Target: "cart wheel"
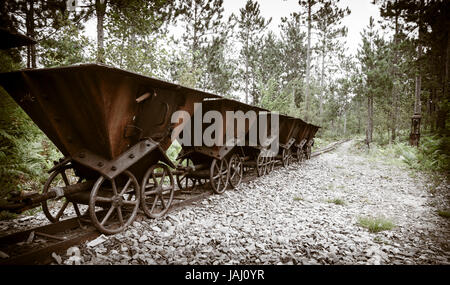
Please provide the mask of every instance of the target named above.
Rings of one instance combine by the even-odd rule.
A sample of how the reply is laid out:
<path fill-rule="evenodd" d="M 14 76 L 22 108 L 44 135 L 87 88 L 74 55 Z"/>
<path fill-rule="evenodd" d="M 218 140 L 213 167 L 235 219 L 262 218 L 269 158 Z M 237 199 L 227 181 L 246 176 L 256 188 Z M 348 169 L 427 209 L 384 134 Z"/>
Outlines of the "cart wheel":
<path fill-rule="evenodd" d="M 308 161 L 311 157 L 311 147 L 309 146 L 307 146 L 305 152 L 306 159 L 308 159 Z"/>
<path fill-rule="evenodd" d="M 297 148 L 296 150 L 297 162 L 300 163 L 304 160 L 304 154 L 301 148 Z"/>
<path fill-rule="evenodd" d="M 77 203 L 71 202 L 65 197 L 58 197 L 60 198 L 50 199 L 42 202 L 42 209 L 45 215 L 51 223 L 55 223 L 59 221 L 63 216 L 65 211 L 70 202 L 72 204 L 77 215 L 79 217 L 82 215 L 79 208 Z M 63 187 L 75 184 L 80 183 L 82 179 L 81 178 L 74 180 L 75 175 L 73 169 L 67 167 L 63 167 L 53 172 L 48 179 L 44 185 L 43 194 L 45 194 L 52 188 L 59 187 Z M 73 175 L 68 175 L 71 171 Z M 83 212 L 83 216 L 87 211 L 87 210 Z M 56 210 L 54 215 L 52 210 Z"/>
<path fill-rule="evenodd" d="M 200 182 L 195 179 L 187 176 L 187 173 L 183 173 L 185 174 L 177 174 L 176 177 L 177 184 L 180 190 L 185 190 L 189 188 L 194 189 L 196 184 L 198 184 L 195 182 Z M 185 158 L 181 160 L 181 165 L 186 166 L 192 166 L 194 165 L 191 159 L 187 158 Z"/>
<path fill-rule="evenodd" d="M 210 171 L 210 183 L 214 192 L 218 194 L 221 194 L 225 192 L 226 188 L 228 185 L 229 176 L 228 167 L 228 163 L 226 159 L 218 160 L 216 159 L 215 158 L 211 164 Z"/>
<path fill-rule="evenodd" d="M 238 154 L 233 154 L 230 159 L 229 164 L 229 181 L 231 185 L 234 189 L 238 187 L 240 184 L 242 180 L 243 174 L 243 164 L 241 159 Z"/>
<path fill-rule="evenodd" d="M 264 175 L 266 170 L 265 171 L 266 166 L 265 161 L 266 160 L 265 157 L 263 157 L 262 153 L 260 153 L 257 158 L 256 164 L 257 176 L 259 177 Z"/>
<path fill-rule="evenodd" d="M 288 167 L 292 161 L 292 154 L 290 149 L 283 149 L 282 154 L 282 162 L 284 167 Z"/>
<path fill-rule="evenodd" d="M 90 195 L 89 208 L 91 219 L 95 227 L 101 232 L 105 234 L 114 234 L 122 231 L 135 219 L 140 203 L 140 187 L 135 177 L 130 171 L 127 170 L 111 180 L 107 180 L 102 176 L 98 179 L 94 185 Z M 107 210 L 106 215 L 101 215 L 96 212 L 96 207 L 101 207 Z M 113 219 L 114 217 L 118 219 Z"/>
<path fill-rule="evenodd" d="M 271 157 L 267 156 L 269 157 L 265 157 L 265 173 L 266 175 L 270 173 L 270 167 L 271 161 Z"/>
<path fill-rule="evenodd" d="M 275 163 L 275 158 L 272 156 L 268 157 L 267 158 L 268 161 L 267 166 L 267 173 L 271 173 L 274 169 Z"/>
<path fill-rule="evenodd" d="M 167 213 L 172 203 L 175 189 L 173 176 L 169 169 L 166 165 L 158 163 L 149 168 L 143 179 L 141 187 L 141 205 L 142 209 L 147 216 L 151 218 L 158 218 Z"/>

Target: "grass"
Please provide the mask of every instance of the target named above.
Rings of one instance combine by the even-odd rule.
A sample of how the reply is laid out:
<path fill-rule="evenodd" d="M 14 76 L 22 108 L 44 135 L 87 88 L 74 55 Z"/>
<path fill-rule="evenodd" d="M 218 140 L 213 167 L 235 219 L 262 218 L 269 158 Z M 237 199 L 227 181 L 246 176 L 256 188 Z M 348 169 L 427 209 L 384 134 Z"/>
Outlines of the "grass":
<path fill-rule="evenodd" d="M 391 244 L 387 241 L 382 239 L 381 237 L 377 236 L 375 237 L 374 237 L 373 241 L 379 244 L 382 244 L 389 245 Z"/>
<path fill-rule="evenodd" d="M 382 231 L 394 229 L 395 225 L 392 221 L 382 217 L 359 217 L 358 220 L 358 224 L 362 227 L 366 228 L 370 231 L 368 232 L 376 233 Z"/>
<path fill-rule="evenodd" d="M 296 201 L 303 201 L 305 200 L 301 197 L 294 197 L 293 200 Z"/>
<path fill-rule="evenodd" d="M 450 211 L 447 211 L 439 210 L 438 213 L 439 216 L 446 218 L 450 218 Z"/>
<path fill-rule="evenodd" d="M 341 200 L 343 199 L 336 198 L 334 199 L 328 199 L 327 202 L 329 203 L 333 203 L 337 205 L 344 205 L 346 204 L 345 201 Z"/>

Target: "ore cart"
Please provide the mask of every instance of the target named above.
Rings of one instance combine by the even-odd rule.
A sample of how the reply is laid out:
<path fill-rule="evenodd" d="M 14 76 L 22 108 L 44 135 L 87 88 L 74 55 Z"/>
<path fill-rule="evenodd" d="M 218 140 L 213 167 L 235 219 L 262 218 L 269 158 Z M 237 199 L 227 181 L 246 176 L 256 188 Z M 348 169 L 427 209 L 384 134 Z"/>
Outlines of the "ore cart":
<path fill-rule="evenodd" d="M 243 115 L 249 111 L 257 111 L 258 108 L 230 99 L 220 98 L 222 99 L 206 100 L 202 103 L 201 110 L 196 110 L 190 124 L 186 126 L 183 132 L 190 131 L 191 135 L 191 139 L 188 145 L 182 143 L 182 149 L 177 159 L 183 171 L 177 174 L 178 187 L 182 190 L 208 180 L 214 192 L 220 194 L 224 192 L 229 184 L 233 187 L 237 187 L 242 180 L 243 175 L 244 147 L 242 140 L 245 140 L 250 129 L 257 120 L 246 120 L 242 129 L 238 132 L 237 120 L 227 121 L 227 112 L 242 111 Z M 202 123 L 201 135 L 217 123 L 218 129 L 214 136 L 217 140 L 213 144 L 202 141 L 195 141 L 198 137 L 194 128 L 195 118 L 198 116 L 202 122 L 206 114 L 213 111 L 222 118 L 218 124 L 213 118 L 210 123 Z M 230 133 L 226 142 L 228 131 L 232 122 L 234 123 L 234 132 Z"/>
<path fill-rule="evenodd" d="M 308 132 L 306 138 L 306 142 L 304 146 L 303 145 L 304 154 L 307 160 L 311 158 L 311 153 L 312 147 L 314 144 L 314 139 L 315 135 L 319 129 L 321 127 L 310 124 L 308 124 Z"/>
<path fill-rule="evenodd" d="M 247 134 L 245 146 L 242 149 L 244 156 L 241 158 L 244 162 L 244 170 L 252 169 L 256 170 L 257 176 L 262 176 L 269 173 L 274 169 L 276 153 L 272 153 L 271 144 L 276 143 L 277 148 L 279 144 L 273 141 L 277 138 L 277 134 L 272 134 L 271 117 L 274 114 L 262 108 L 257 108 L 258 113 L 256 121 L 252 123 L 251 128 L 257 136 L 257 140 L 251 139 L 250 138 L 251 131 Z"/>
<path fill-rule="evenodd" d="M 0 74 L 0 84 L 13 98 L 65 156 L 49 172 L 49 177 L 42 192 L 25 197 L 13 198 L 2 204 L 0 208 L 12 211 L 19 211 L 37 206 L 42 203 L 43 212 L 52 223 L 61 219 L 71 203 L 77 215 L 82 216 L 82 207 L 95 226 L 101 233 L 110 234 L 120 232 L 135 219 L 139 206 L 149 217 L 158 217 L 166 213 L 173 199 L 174 181 L 169 167 L 175 167 L 164 153 L 171 143 L 170 134 L 175 125 L 171 123 L 171 115 L 178 110 L 184 110 L 192 114 L 193 104 L 204 99 L 218 96 L 103 65 L 89 64 L 57 68 L 26 70 Z"/>
<path fill-rule="evenodd" d="M 303 148 L 307 141 L 307 136 L 309 129 L 308 124 L 302 120 L 300 119 L 296 119 L 297 121 L 296 127 L 293 134 L 293 139 L 294 137 L 295 141 L 291 148 L 293 154 L 298 162 L 301 162 L 305 158 Z"/>
<path fill-rule="evenodd" d="M 286 167 L 292 164 L 293 160 L 293 155 L 291 149 L 291 147 L 295 142 L 294 132 L 296 128 L 298 123 L 297 119 L 292 117 L 279 114 L 279 147 L 280 145 L 278 156 L 277 154 L 276 159 L 281 161 L 283 166 Z"/>

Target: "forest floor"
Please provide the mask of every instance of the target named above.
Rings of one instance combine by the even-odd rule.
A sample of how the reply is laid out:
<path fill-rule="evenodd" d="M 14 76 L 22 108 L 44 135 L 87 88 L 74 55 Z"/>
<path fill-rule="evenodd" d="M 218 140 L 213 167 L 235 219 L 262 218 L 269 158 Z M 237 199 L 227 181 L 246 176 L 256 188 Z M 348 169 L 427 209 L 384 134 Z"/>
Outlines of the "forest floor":
<path fill-rule="evenodd" d="M 80 245 L 81 254 L 77 256 L 62 256 L 62 263 L 101 264 L 450 264 L 450 218 L 439 215 L 439 211 L 449 211 L 449 181 L 437 185 L 424 174 L 390 164 L 384 160 L 369 158 L 364 152 L 356 149 L 352 140 L 333 151 L 304 162 L 301 166 L 294 164 L 287 169 L 279 168 L 270 174 L 241 185 L 237 190 L 229 190 L 222 195 L 215 195 L 194 205 L 176 211 L 162 219 L 150 220 L 141 216 L 125 231 L 117 235 L 99 237 L 99 244 L 92 246 L 87 243 Z"/>

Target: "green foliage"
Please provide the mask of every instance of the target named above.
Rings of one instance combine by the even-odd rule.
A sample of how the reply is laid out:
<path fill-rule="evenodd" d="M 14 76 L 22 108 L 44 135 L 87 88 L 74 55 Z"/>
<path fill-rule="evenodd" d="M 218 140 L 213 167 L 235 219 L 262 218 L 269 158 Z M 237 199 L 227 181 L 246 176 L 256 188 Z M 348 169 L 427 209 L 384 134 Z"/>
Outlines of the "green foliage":
<path fill-rule="evenodd" d="M 446 218 L 450 218 L 450 211 L 439 210 L 438 213 L 439 216 Z"/>
<path fill-rule="evenodd" d="M 319 137 L 315 137 L 314 140 L 314 144 L 313 148 L 317 150 L 325 147 L 331 143 L 337 140 L 336 138 L 332 137 L 321 136 Z"/>
<path fill-rule="evenodd" d="M 392 221 L 382 217 L 359 217 L 358 220 L 358 224 L 362 227 L 367 228 L 370 232 L 375 233 L 382 231 L 394 229 L 395 225 Z"/>
<path fill-rule="evenodd" d="M 0 221 L 5 220 L 11 220 L 16 218 L 17 216 L 17 214 L 6 211 L 0 211 Z"/>
<path fill-rule="evenodd" d="M 61 156 L 55 147 L 22 110 L 7 94 L 2 88 L 0 91 L 0 191 L 0 197 L 4 197 L 8 193 L 15 190 L 29 190 L 40 191 L 47 176 L 45 171 L 53 166 L 52 162 Z"/>
<path fill-rule="evenodd" d="M 40 55 L 42 64 L 46 67 L 54 67 L 70 65 L 87 62 L 87 59 L 84 54 L 84 47 L 89 45 L 90 43 L 88 38 L 82 34 L 82 30 L 77 26 L 68 21 L 66 25 L 61 28 L 61 32 L 56 34 L 52 37 L 44 39 L 38 43 L 42 47 Z"/>
<path fill-rule="evenodd" d="M 258 90 L 258 78 L 256 77 L 257 69 L 257 65 L 259 62 L 260 56 L 258 43 L 261 40 L 263 32 L 267 27 L 271 20 L 272 19 L 267 20 L 261 16 L 259 5 L 256 1 L 248 0 L 243 8 L 239 9 L 239 16 L 234 16 L 238 27 L 238 39 L 242 46 L 239 56 L 242 61 L 241 70 L 240 69 L 242 84 L 242 89 L 245 93 L 245 102 L 248 103 L 251 95 L 254 104 L 258 104 L 260 100 L 260 90 Z M 264 72 L 268 72 L 268 70 L 264 68 Z"/>
<path fill-rule="evenodd" d="M 178 154 L 181 150 L 181 145 L 176 141 L 174 141 L 171 145 L 166 152 L 167 156 L 169 157 L 171 161 L 176 161 Z"/>
<path fill-rule="evenodd" d="M 441 172 L 447 171 L 450 167 L 450 156 L 442 150 L 443 141 L 448 139 L 437 135 L 423 135 L 421 138 L 421 143 L 418 148 L 410 146 L 409 143 L 403 142 L 399 142 L 391 144 L 379 144 L 375 141 L 371 146 L 369 155 L 375 159 L 379 159 L 396 164 L 402 164 L 407 166 L 412 169 L 428 172 L 436 171 Z M 360 141 L 360 148 L 363 148 Z"/>
<path fill-rule="evenodd" d="M 328 203 L 332 203 L 338 205 L 344 205 L 346 204 L 344 200 L 337 198 L 333 198 L 335 199 L 328 199 L 327 201 Z"/>

